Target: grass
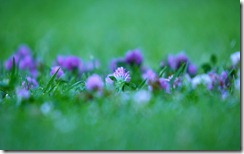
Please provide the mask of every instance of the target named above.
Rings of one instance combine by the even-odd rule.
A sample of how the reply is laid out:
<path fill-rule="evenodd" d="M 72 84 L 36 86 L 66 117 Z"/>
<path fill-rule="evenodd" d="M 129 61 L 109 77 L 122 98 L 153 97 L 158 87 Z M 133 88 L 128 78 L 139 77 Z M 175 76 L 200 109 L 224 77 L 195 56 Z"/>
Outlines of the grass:
<path fill-rule="evenodd" d="M 53 94 L 42 93 L 43 89 L 51 78 L 47 68 L 38 80 L 40 86 L 37 91 L 32 91 L 32 99 L 17 106 L 15 97 L 8 99 L 0 100 L 0 149 L 9 150 L 240 150 L 240 91 L 236 90 L 232 95 L 225 100 L 220 100 L 220 94 L 207 91 L 205 88 L 198 88 L 193 91 L 176 91 L 170 95 L 162 92 L 153 94 L 149 103 L 144 105 L 135 104 L 134 92 L 114 93 L 105 97 L 88 100 L 79 99 L 83 96 L 76 89 L 82 87 L 82 81 L 72 81 L 65 86 L 61 84 Z M 106 70 L 110 58 L 123 56 L 126 51 L 138 47 L 142 49 L 145 60 L 145 65 L 153 68 L 157 68 L 161 60 L 169 54 L 184 50 L 193 62 L 200 67 L 204 63 L 209 61 L 209 57 L 214 54 L 218 57 L 216 66 L 223 67 L 230 64 L 229 54 L 240 50 L 240 2 L 231 0 L 179 1 L 154 0 L 150 1 L 142 0 L 114 1 L 110 0 L 98 1 L 93 0 L 85 1 L 27 1 L 7 1 L 1 0 L 0 11 L 0 46 L 1 54 L 0 61 L 7 59 L 21 42 L 29 45 L 35 54 L 50 67 L 57 54 L 74 54 L 88 61 L 92 55 L 101 61 L 101 70 Z M 52 105 L 49 113 L 40 112 L 46 102 Z M 0 81 L 9 76 L 7 72 L 1 70 Z M 21 75 L 16 84 L 18 85 L 25 76 Z"/>

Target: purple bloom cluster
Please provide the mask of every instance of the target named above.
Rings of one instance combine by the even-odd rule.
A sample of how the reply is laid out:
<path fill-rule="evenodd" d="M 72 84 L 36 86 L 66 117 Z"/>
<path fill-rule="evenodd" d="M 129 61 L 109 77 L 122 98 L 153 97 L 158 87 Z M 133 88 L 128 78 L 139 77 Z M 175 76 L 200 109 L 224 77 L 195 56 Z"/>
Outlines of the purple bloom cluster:
<path fill-rule="evenodd" d="M 135 65 L 140 66 L 142 64 L 143 60 L 143 58 L 140 50 L 139 49 L 135 49 L 135 50 L 128 51 L 125 56 L 125 59 L 126 63 L 130 64 L 131 65 Z"/>
<path fill-rule="evenodd" d="M 74 70 L 78 70 L 82 67 L 82 63 L 80 59 L 80 58 L 77 57 L 72 55 L 67 56 L 63 56 L 59 55 L 58 57 L 57 55 L 56 61 L 56 65 L 60 66 L 62 68 L 70 71 Z"/>
<path fill-rule="evenodd" d="M 175 55 L 168 55 L 167 62 L 166 64 L 163 60 L 160 65 L 161 65 L 161 67 L 168 65 L 170 69 L 172 69 L 174 71 L 178 69 L 179 69 L 179 68 L 183 63 L 187 63 L 189 64 L 187 69 L 187 73 L 192 76 L 196 75 L 197 73 L 197 67 L 193 64 L 191 63 L 189 59 L 184 52 L 181 52 Z"/>
<path fill-rule="evenodd" d="M 5 64 L 5 69 L 8 70 L 12 69 L 13 65 L 13 57 L 15 60 L 15 62 L 19 69 L 23 70 L 27 70 L 33 77 L 37 77 L 38 73 L 37 68 L 37 62 L 33 57 L 31 53 L 31 50 L 25 45 L 20 45 L 18 49 L 10 58 L 5 61 L 4 66 Z"/>
<path fill-rule="evenodd" d="M 151 91 L 159 89 L 163 89 L 165 92 L 169 93 L 170 91 L 170 86 L 169 81 L 171 80 L 163 78 L 159 78 L 158 76 L 153 70 L 149 69 L 147 70 L 146 70 L 142 76 L 145 81 L 146 78 L 146 82 L 148 86 L 148 89 Z"/>
<path fill-rule="evenodd" d="M 29 99 L 30 95 L 30 93 L 27 89 L 23 88 L 17 88 L 16 90 L 16 94 L 19 100 L 20 98 L 20 100 L 25 99 L 23 100 Z"/>
<path fill-rule="evenodd" d="M 210 90 L 218 91 L 222 94 L 222 98 L 226 98 L 232 85 L 240 89 L 240 52 L 233 53 L 230 58 L 232 62 L 231 67 L 219 73 L 212 71 L 205 74 L 196 75 L 197 73 L 197 67 L 189 59 L 183 51 L 175 55 L 168 55 L 167 60 L 160 63 L 160 67 L 167 66 L 167 68 L 160 71 L 159 75 L 151 69 L 142 65 L 143 61 L 143 57 L 139 49 L 135 49 L 127 52 L 124 57 L 115 59 L 112 60 L 111 65 L 113 72 L 106 77 L 105 80 L 107 86 L 113 85 L 118 91 L 124 91 L 125 87 L 127 86 L 132 89 L 141 89 L 140 83 L 144 83 L 142 79 L 146 80 L 146 84 L 150 91 L 162 90 L 167 93 L 171 93 L 175 89 L 179 89 L 184 85 L 192 85 L 193 90 L 198 84 L 203 84 Z M 6 70 L 11 70 L 13 67 L 13 56 L 17 65 L 20 70 L 25 70 L 31 74 L 22 82 L 22 86 L 15 89 L 16 94 L 19 99 L 28 99 L 30 96 L 31 89 L 38 87 L 38 83 L 36 79 L 38 73 L 37 70 L 38 62 L 34 59 L 30 50 L 27 46 L 21 45 L 18 49 L 4 64 Z M 79 75 L 83 73 L 95 71 L 100 65 L 99 61 L 95 59 L 86 62 L 82 62 L 80 58 L 72 55 L 66 56 L 58 55 L 51 69 L 50 74 L 52 76 L 57 72 L 56 79 L 63 78 L 65 72 L 71 71 L 73 75 Z M 87 92 L 96 92 L 96 94 L 102 94 L 104 83 L 101 77 L 97 74 L 93 74 L 87 78 L 85 85 Z M 182 75 L 182 73 L 175 73 L 181 67 L 183 63 L 187 63 L 187 74 Z M 232 74 L 236 78 L 234 79 L 227 75 Z M 132 78 L 130 73 L 130 72 L 132 72 Z M 177 74 L 176 78 L 173 77 Z M 67 80 L 69 80 L 68 76 Z"/>
<path fill-rule="evenodd" d="M 64 73 L 62 69 L 60 66 L 55 66 L 51 68 L 50 75 L 53 76 L 57 72 L 56 78 L 59 78 L 62 77 L 64 75 Z M 57 71 L 58 71 L 58 72 Z"/>
<path fill-rule="evenodd" d="M 104 84 L 100 76 L 96 74 L 91 75 L 93 76 L 88 77 L 87 81 L 86 79 L 86 83 L 85 85 L 87 90 L 91 92 L 93 91 L 97 91 L 101 92 L 103 88 Z"/>
<path fill-rule="evenodd" d="M 116 58 L 117 59 L 112 59 L 112 61 L 110 63 L 110 69 L 113 71 L 115 71 L 115 69 L 122 66 L 123 65 L 136 66 L 140 67 L 143 62 L 143 57 L 140 49 L 133 49 L 135 50 L 131 50 L 126 53 L 124 57 Z"/>
<path fill-rule="evenodd" d="M 37 83 L 36 79 L 29 77 L 28 77 L 25 79 L 27 80 L 22 82 L 22 86 L 24 89 L 28 90 L 38 87 L 38 81 Z"/>

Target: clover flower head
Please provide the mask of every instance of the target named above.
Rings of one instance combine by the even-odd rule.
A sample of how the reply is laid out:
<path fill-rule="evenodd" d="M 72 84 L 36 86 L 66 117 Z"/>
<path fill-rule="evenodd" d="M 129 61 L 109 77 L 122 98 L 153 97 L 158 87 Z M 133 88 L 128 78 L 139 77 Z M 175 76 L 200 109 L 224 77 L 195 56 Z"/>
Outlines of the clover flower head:
<path fill-rule="evenodd" d="M 231 54 L 230 58 L 232 62 L 233 65 L 237 65 L 240 61 L 240 51 L 238 51 L 236 52 L 232 54 Z"/>
<path fill-rule="evenodd" d="M 146 70 L 144 74 L 142 76 L 144 80 L 147 79 L 147 83 L 150 84 L 148 83 L 153 83 L 157 81 L 158 77 L 157 75 L 153 70 L 149 69 L 147 70 Z"/>
<path fill-rule="evenodd" d="M 24 45 L 21 45 L 19 46 L 16 54 L 21 57 L 31 56 L 31 52 L 30 48 L 26 45 L 22 44 Z"/>
<path fill-rule="evenodd" d="M 25 82 L 24 80 L 22 83 L 22 87 L 26 89 L 27 90 L 34 88 L 36 88 L 38 85 L 38 81 L 37 83 L 36 79 L 29 77 L 27 77 Z"/>
<path fill-rule="evenodd" d="M 64 73 L 62 69 L 60 66 L 55 66 L 51 68 L 50 75 L 53 76 L 57 72 L 56 78 L 59 78 L 64 75 Z M 59 70 L 58 70 L 59 69 Z M 57 71 L 58 71 L 58 72 Z"/>
<path fill-rule="evenodd" d="M 176 55 L 177 64 L 179 65 L 183 62 L 186 62 L 184 63 L 188 62 L 188 58 L 184 52 L 181 52 Z M 178 67 L 179 67 L 179 66 L 178 65 Z"/>
<path fill-rule="evenodd" d="M 119 81 L 128 82 L 126 83 L 130 82 L 131 79 L 130 74 L 130 73 L 126 71 L 123 67 L 118 67 L 120 68 L 117 68 L 113 74 L 113 75 L 117 80 L 118 81 Z"/>
<path fill-rule="evenodd" d="M 193 64 L 189 64 L 188 68 L 187 69 L 188 74 L 192 76 L 196 75 L 197 73 L 197 67 Z"/>
<path fill-rule="evenodd" d="M 113 71 L 115 71 L 117 67 L 119 67 L 120 62 L 121 63 L 124 63 L 125 62 L 124 58 L 120 57 L 121 58 L 115 58 L 111 60 L 110 65 L 110 69 Z"/>
<path fill-rule="evenodd" d="M 24 69 L 28 69 L 29 70 L 35 68 L 35 63 L 34 59 L 30 56 L 26 56 L 22 58 L 19 63 L 19 68 L 23 70 Z"/>
<path fill-rule="evenodd" d="M 169 66 L 172 70 L 175 70 L 177 67 L 176 57 L 173 55 L 168 55 L 167 62 Z"/>
<path fill-rule="evenodd" d="M 91 75 L 93 76 L 88 77 L 87 81 L 86 79 L 86 83 L 85 85 L 87 90 L 90 91 L 101 91 L 103 88 L 104 84 L 100 76 L 96 74 Z"/>
<path fill-rule="evenodd" d="M 70 70 L 78 69 L 80 68 L 82 64 L 80 59 L 77 57 L 72 55 L 68 56 L 64 56 L 58 55 L 60 56 L 57 56 L 56 60 L 56 64 L 60 66 L 65 69 Z"/>
<path fill-rule="evenodd" d="M 9 57 L 4 63 L 5 69 L 8 70 L 12 69 L 13 65 L 13 57 L 15 60 L 15 64 L 17 64 L 19 60 L 20 59 L 18 55 L 13 55 Z"/>
<path fill-rule="evenodd" d="M 160 78 L 159 81 L 160 88 L 164 90 L 165 92 L 169 93 L 170 91 L 170 85 L 169 80 L 164 78 Z"/>
<path fill-rule="evenodd" d="M 140 50 L 138 49 L 134 49 L 136 50 L 128 51 L 125 56 L 125 61 L 129 64 L 134 64 L 140 66 L 143 61 L 143 57 Z"/>
<path fill-rule="evenodd" d="M 21 88 L 17 88 L 16 90 L 16 94 L 19 99 L 28 99 L 30 97 L 30 93 L 27 89 Z"/>

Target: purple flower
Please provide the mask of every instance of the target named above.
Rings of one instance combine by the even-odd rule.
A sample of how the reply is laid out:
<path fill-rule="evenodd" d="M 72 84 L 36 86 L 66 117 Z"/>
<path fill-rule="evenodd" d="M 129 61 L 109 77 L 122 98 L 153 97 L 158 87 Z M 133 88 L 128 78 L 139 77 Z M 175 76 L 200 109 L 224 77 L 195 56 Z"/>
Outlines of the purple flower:
<path fill-rule="evenodd" d="M 79 68 L 79 67 L 81 63 L 80 59 L 78 57 L 72 56 L 68 56 L 66 59 L 65 63 L 64 64 L 64 68 L 69 69 L 67 70 L 71 70 Z"/>
<path fill-rule="evenodd" d="M 219 85 L 221 89 L 222 87 L 222 89 L 226 87 L 227 87 L 228 81 L 228 75 L 227 71 L 222 71 L 222 72 L 219 77 Z"/>
<path fill-rule="evenodd" d="M 20 45 L 18 49 L 16 54 L 20 56 L 21 57 L 31 56 L 31 51 L 29 47 L 25 45 Z"/>
<path fill-rule="evenodd" d="M 169 66 L 172 70 L 176 70 L 177 66 L 177 64 L 176 57 L 173 55 L 169 55 L 167 59 L 168 64 Z"/>
<path fill-rule="evenodd" d="M 226 80 L 228 76 L 228 72 L 226 71 L 222 71 L 222 74 L 221 72 L 220 77 L 222 80 Z"/>
<path fill-rule="evenodd" d="M 57 65 L 61 66 L 61 67 L 66 69 L 69 70 L 80 69 L 81 65 L 81 61 L 78 57 L 74 56 L 70 55 L 72 56 L 68 56 L 64 57 L 66 56 L 62 56 L 58 55 L 56 61 Z"/>
<path fill-rule="evenodd" d="M 182 53 L 178 53 L 176 56 L 177 66 L 178 69 L 180 67 L 182 63 L 184 63 L 188 62 L 188 58 L 185 54 L 184 52 L 180 52 Z"/>
<path fill-rule="evenodd" d="M 134 49 L 136 50 L 129 51 L 126 53 L 125 58 L 126 63 L 133 65 L 134 64 L 140 66 L 143 60 L 143 58 L 140 50 L 138 49 Z"/>
<path fill-rule="evenodd" d="M 148 84 L 156 82 L 158 80 L 158 76 L 157 75 L 153 70 L 149 69 L 142 75 L 144 76 L 142 76 L 144 80 L 147 79 L 147 81 L 146 81 Z"/>
<path fill-rule="evenodd" d="M 116 81 L 128 82 L 126 83 L 130 82 L 131 79 L 130 74 L 130 73 L 126 71 L 123 67 L 118 67 L 120 68 L 117 68 L 113 74 L 113 76 L 118 80 Z"/>
<path fill-rule="evenodd" d="M 117 67 L 119 67 L 120 62 L 121 63 L 124 63 L 125 62 L 124 58 L 120 57 L 121 58 L 112 59 L 110 63 L 110 69 L 113 71 L 115 71 Z"/>
<path fill-rule="evenodd" d="M 90 91 L 100 91 L 102 90 L 104 85 L 102 80 L 100 76 L 96 74 L 91 75 L 93 76 L 88 77 L 87 81 L 86 79 L 86 83 L 85 85 L 87 90 Z"/>
<path fill-rule="evenodd" d="M 36 88 L 38 85 L 38 81 L 37 83 L 36 79 L 29 77 L 27 77 L 25 82 L 24 80 L 22 83 L 22 87 L 26 89 L 27 90 L 34 88 Z"/>
<path fill-rule="evenodd" d="M 23 70 L 24 69 L 31 69 L 35 68 L 35 63 L 31 56 L 28 56 L 24 57 L 24 58 L 20 60 L 19 64 L 19 68 Z"/>
<path fill-rule="evenodd" d="M 27 89 L 21 88 L 17 88 L 16 90 L 16 94 L 19 99 L 28 99 L 30 97 L 30 93 Z"/>
<path fill-rule="evenodd" d="M 85 71 L 91 71 L 100 67 L 100 62 L 98 60 L 94 59 L 95 60 L 91 60 L 86 63 L 85 64 Z"/>
<path fill-rule="evenodd" d="M 56 74 L 56 78 L 61 78 L 59 77 L 63 76 L 64 73 L 61 67 L 59 66 L 55 66 L 51 68 L 50 75 L 52 76 L 58 71 L 57 76 Z M 57 70 L 59 69 L 59 71 Z"/>
<path fill-rule="evenodd" d="M 64 56 L 58 55 L 56 59 L 57 65 L 62 66 L 64 66 L 65 60 L 66 60 Z"/>
<path fill-rule="evenodd" d="M 159 80 L 160 88 L 164 90 L 165 92 L 169 93 L 170 91 L 170 85 L 169 80 L 164 78 L 160 78 Z"/>
<path fill-rule="evenodd" d="M 196 75 L 197 73 L 197 67 L 193 64 L 189 64 L 188 68 L 187 69 L 188 74 L 192 76 Z"/>
<path fill-rule="evenodd" d="M 15 64 L 17 64 L 19 60 L 19 56 L 15 55 L 12 56 L 4 62 L 5 69 L 8 70 L 12 69 L 13 65 L 13 57 L 15 60 Z"/>
<path fill-rule="evenodd" d="M 180 64 L 185 63 L 189 61 L 187 56 L 186 56 L 184 52 L 182 52 L 176 55 L 177 56 L 171 55 L 169 55 L 167 60 L 169 67 L 173 70 L 179 69 L 178 68 L 182 65 Z"/>

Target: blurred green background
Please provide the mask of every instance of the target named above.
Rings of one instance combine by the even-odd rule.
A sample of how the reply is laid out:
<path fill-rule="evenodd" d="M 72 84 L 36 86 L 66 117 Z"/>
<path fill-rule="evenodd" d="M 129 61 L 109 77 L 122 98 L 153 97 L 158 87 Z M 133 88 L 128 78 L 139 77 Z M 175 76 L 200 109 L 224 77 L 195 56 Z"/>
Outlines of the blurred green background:
<path fill-rule="evenodd" d="M 0 0 L 0 40 L 1 60 L 6 59 L 17 47 L 21 43 L 25 43 L 29 45 L 34 52 L 38 52 L 50 64 L 57 54 L 72 54 L 77 55 L 84 59 L 88 59 L 92 55 L 100 59 L 103 65 L 106 66 L 110 58 L 124 55 L 127 50 L 137 48 L 141 48 L 146 59 L 145 63 L 154 67 L 158 66 L 161 59 L 170 53 L 176 53 L 183 50 L 189 55 L 193 62 L 199 65 L 204 62 L 209 58 L 210 54 L 215 53 L 225 64 L 229 59 L 229 54 L 240 49 L 240 2 L 237 0 L 175 0 L 104 0 L 72 0 L 68 1 L 64 0 L 25 0 L 21 1 L 13 0 Z"/>

